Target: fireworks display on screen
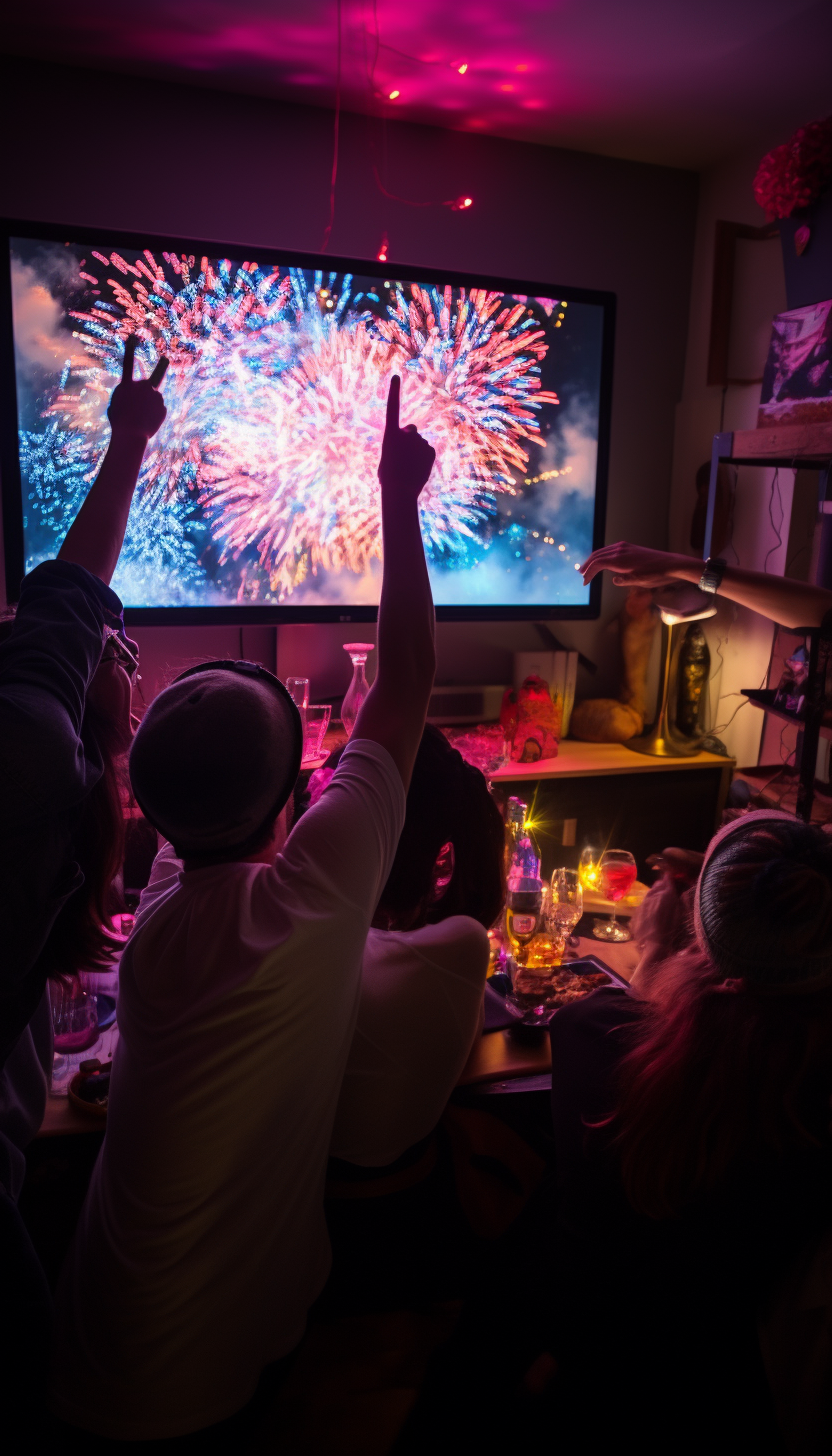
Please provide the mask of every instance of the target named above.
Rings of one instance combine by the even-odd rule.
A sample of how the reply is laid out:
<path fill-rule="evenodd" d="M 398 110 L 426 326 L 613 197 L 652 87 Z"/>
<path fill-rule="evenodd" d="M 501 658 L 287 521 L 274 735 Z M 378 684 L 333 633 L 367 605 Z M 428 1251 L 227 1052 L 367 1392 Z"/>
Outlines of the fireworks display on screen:
<path fill-rule="evenodd" d="M 120 375 L 125 337 L 138 335 L 137 368 L 147 373 L 163 352 L 171 362 L 163 387 L 168 417 L 146 454 L 114 586 L 131 607 L 252 603 L 316 606 L 376 604 L 381 582 L 380 498 L 377 471 L 389 377 L 402 374 L 402 423 L 413 423 L 437 449 L 436 466 L 420 501 L 422 529 L 437 604 L 473 606 L 586 603 L 589 595 L 574 567 L 592 548 L 603 310 L 598 305 L 493 292 L 201 256 L 12 239 L 12 281 L 26 569 L 55 554 L 100 465 L 109 436 L 105 405 Z"/>

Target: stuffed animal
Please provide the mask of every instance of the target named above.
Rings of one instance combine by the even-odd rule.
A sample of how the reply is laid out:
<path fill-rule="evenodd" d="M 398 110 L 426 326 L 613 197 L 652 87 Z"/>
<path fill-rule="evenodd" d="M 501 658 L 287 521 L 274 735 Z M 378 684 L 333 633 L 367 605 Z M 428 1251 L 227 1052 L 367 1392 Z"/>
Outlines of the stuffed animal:
<path fill-rule="evenodd" d="M 532 762 L 557 756 L 562 715 L 561 710 L 553 701 L 547 683 L 534 673 L 526 678 L 518 690 L 507 689 L 502 700 L 500 722 L 505 738 L 511 742 L 511 759 L 516 762 Z"/>
<path fill-rule="evenodd" d="M 621 647 L 624 664 L 624 679 L 618 699 L 586 699 L 575 705 L 570 724 L 570 733 L 574 738 L 589 742 L 624 743 L 642 732 L 647 709 L 646 696 L 647 671 L 659 614 L 653 603 L 652 589 L 634 588 L 629 592 L 619 617 Z"/>

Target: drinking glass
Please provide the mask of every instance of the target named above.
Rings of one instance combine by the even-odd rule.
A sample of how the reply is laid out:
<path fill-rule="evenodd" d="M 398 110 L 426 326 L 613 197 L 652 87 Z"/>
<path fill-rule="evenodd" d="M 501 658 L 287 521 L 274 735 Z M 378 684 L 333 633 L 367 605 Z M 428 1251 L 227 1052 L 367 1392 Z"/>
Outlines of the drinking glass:
<path fill-rule="evenodd" d="M 637 872 L 635 859 L 630 852 L 611 848 L 603 853 L 600 864 L 600 888 L 605 897 L 613 902 L 612 917 L 607 921 L 596 921 L 593 930 L 593 937 L 608 942 L 621 942 L 631 940 L 630 930 L 616 921 L 615 905 L 626 896 L 635 881 Z"/>
<path fill-rule="evenodd" d="M 554 869 L 551 880 L 551 887 L 548 908 L 548 920 L 550 932 L 560 938 L 567 944 L 583 913 L 583 893 L 579 871 L 565 867 Z"/>
<path fill-rule="evenodd" d="M 581 853 L 578 871 L 582 887 L 586 891 L 597 891 L 600 877 L 597 851 L 592 846 L 586 846 Z"/>
<path fill-rule="evenodd" d="M 49 985 L 49 992 L 54 1038 L 54 1048 L 57 1053 L 69 1053 L 78 1052 L 91 1046 L 98 1038 L 98 1009 L 95 994 L 82 981 L 79 976 L 60 980 L 52 980 Z"/>
<path fill-rule="evenodd" d="M 307 762 L 321 757 L 323 749 L 323 741 L 329 724 L 331 712 L 331 705 L 309 705 L 305 710 L 305 719 L 303 761 Z"/>
<path fill-rule="evenodd" d="M 290 696 L 300 711 L 302 716 L 309 703 L 309 679 L 304 677 L 288 677 L 285 682 L 285 686 Z"/>
<path fill-rule="evenodd" d="M 375 648 L 373 643 L 351 643 L 344 645 L 344 649 L 349 655 L 353 665 L 353 676 L 343 701 L 341 712 L 341 720 L 348 737 L 351 735 L 359 710 L 370 689 L 366 679 L 365 666 L 369 653 Z"/>

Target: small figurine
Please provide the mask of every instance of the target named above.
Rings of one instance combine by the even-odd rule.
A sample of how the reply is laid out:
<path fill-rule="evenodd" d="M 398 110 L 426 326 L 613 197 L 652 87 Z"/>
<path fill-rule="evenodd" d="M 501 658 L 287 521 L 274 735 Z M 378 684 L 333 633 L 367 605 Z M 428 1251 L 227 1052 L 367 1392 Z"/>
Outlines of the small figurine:
<path fill-rule="evenodd" d="M 560 708 L 553 702 L 548 685 L 540 676 L 533 674 L 526 678 L 518 690 L 506 689 L 501 706 L 500 722 L 505 738 L 511 742 L 511 761 L 528 763 L 557 756 L 562 714 Z"/>
<path fill-rule="evenodd" d="M 798 716 L 802 713 L 805 701 L 805 688 L 809 673 L 809 656 L 805 645 L 800 645 L 787 660 L 775 695 L 774 705 Z"/>

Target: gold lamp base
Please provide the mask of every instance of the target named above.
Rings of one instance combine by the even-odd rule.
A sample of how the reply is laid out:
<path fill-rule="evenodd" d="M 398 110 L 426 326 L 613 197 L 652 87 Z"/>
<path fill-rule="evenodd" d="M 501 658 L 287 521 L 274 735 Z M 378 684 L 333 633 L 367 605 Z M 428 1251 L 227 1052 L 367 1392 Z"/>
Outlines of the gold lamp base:
<path fill-rule="evenodd" d="M 681 637 L 677 628 L 701 617 L 713 615 L 715 607 L 710 605 L 706 610 L 681 621 L 677 615 L 673 621 L 670 612 L 662 611 L 662 619 L 667 633 L 659 699 L 659 709 L 656 721 L 649 733 L 626 741 L 625 746 L 638 753 L 667 758 L 682 758 L 696 756 L 700 750 L 699 740 L 683 738 L 674 730 L 669 717 L 669 705 L 676 697 Z"/>
<path fill-rule="evenodd" d="M 627 741 L 625 746 L 636 752 L 653 756 L 681 758 L 698 755 L 700 749 L 697 741 L 681 739 L 670 733 L 667 724 L 659 721 L 649 733 Z"/>

